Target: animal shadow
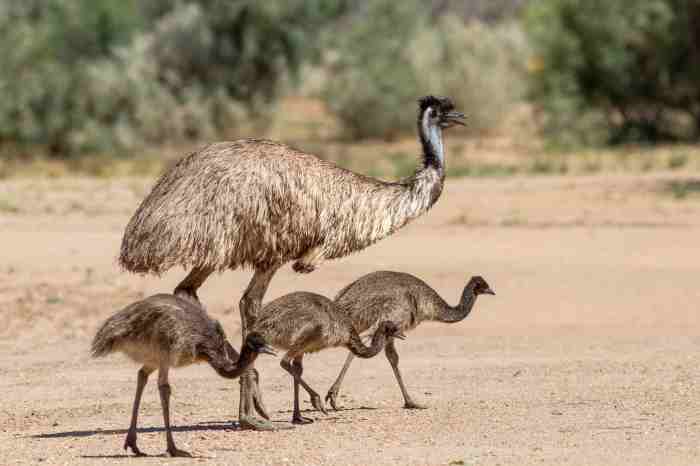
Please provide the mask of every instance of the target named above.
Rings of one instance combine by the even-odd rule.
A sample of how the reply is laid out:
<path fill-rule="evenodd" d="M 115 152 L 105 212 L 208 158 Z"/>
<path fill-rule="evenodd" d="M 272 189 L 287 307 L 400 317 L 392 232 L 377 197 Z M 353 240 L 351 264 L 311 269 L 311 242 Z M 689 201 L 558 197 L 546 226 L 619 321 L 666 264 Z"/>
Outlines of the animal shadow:
<path fill-rule="evenodd" d="M 98 435 L 124 435 L 128 432 L 127 429 L 98 429 L 89 430 L 80 430 L 48 433 L 36 434 L 27 437 L 32 438 L 45 439 L 64 438 L 75 438 L 88 437 Z M 170 429 L 174 432 L 216 431 L 219 430 L 231 431 L 242 430 L 237 423 L 229 421 L 215 421 L 213 422 L 204 422 L 193 425 L 181 426 L 174 426 Z M 146 433 L 165 432 L 164 427 L 145 427 L 136 429 L 138 433 Z"/>

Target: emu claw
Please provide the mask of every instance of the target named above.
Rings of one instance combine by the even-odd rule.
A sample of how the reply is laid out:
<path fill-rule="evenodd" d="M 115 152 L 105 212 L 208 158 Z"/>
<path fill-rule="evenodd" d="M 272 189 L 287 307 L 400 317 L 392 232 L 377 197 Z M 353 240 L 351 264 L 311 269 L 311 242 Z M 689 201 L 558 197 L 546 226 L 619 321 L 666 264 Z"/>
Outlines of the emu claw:
<path fill-rule="evenodd" d="M 319 395 L 316 394 L 311 397 L 311 403 L 314 408 L 320 411 L 324 414 L 327 415 L 328 413 Z"/>
<path fill-rule="evenodd" d="M 428 409 L 428 407 L 424 405 L 420 404 L 417 403 L 412 401 L 409 401 L 405 403 L 404 408 L 407 409 Z"/>
<path fill-rule="evenodd" d="M 173 457 L 187 457 L 191 458 L 193 456 L 189 452 L 175 448 L 173 447 L 174 448 L 169 448 L 167 451 L 170 456 Z"/>
<path fill-rule="evenodd" d="M 124 449 L 126 452 L 130 448 L 134 455 L 138 457 L 143 457 L 148 456 L 148 455 L 140 451 L 141 450 L 137 447 L 136 440 L 135 436 L 132 437 L 128 434 L 124 444 Z"/>
<path fill-rule="evenodd" d="M 325 399 L 325 401 L 330 404 L 334 411 L 339 411 L 339 409 L 336 404 L 336 401 L 337 393 L 333 392 L 334 391 L 330 391 L 326 394 Z"/>
<path fill-rule="evenodd" d="M 314 422 L 312 419 L 304 417 L 300 415 L 296 415 L 298 416 L 293 416 L 292 420 L 292 424 L 309 424 Z"/>
<path fill-rule="evenodd" d="M 274 425 L 268 420 L 257 419 L 253 417 L 247 417 L 243 418 L 239 418 L 239 422 L 241 429 L 260 431 L 272 431 L 276 430 Z"/>

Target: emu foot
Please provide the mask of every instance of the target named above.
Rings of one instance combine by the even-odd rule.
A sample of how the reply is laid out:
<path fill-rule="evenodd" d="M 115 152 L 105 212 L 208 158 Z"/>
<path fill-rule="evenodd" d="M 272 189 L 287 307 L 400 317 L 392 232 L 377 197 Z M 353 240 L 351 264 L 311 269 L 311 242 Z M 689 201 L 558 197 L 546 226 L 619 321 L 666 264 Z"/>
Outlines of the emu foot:
<path fill-rule="evenodd" d="M 291 422 L 294 424 L 309 424 L 314 422 L 313 419 L 308 418 L 304 417 L 299 414 L 295 414 L 293 417 Z"/>
<path fill-rule="evenodd" d="M 144 453 L 137 447 L 136 440 L 136 433 L 130 431 L 127 435 L 124 445 L 124 450 L 132 449 L 131 450 L 135 456 L 142 457 L 149 456 Z"/>
<path fill-rule="evenodd" d="M 411 400 L 407 400 L 404 405 L 404 409 L 428 409 L 428 406 L 421 404 L 415 402 Z"/>
<path fill-rule="evenodd" d="M 300 260 L 293 263 L 292 267 L 295 272 L 305 274 L 313 272 L 315 269 L 315 265 L 306 263 Z"/>
<path fill-rule="evenodd" d="M 315 394 L 311 396 L 311 403 L 314 408 L 322 412 L 323 414 L 327 415 L 328 413 L 326 409 L 322 400 L 318 394 Z"/>
<path fill-rule="evenodd" d="M 179 449 L 173 446 L 173 447 L 167 449 L 167 452 L 169 456 L 174 457 L 187 457 L 191 458 L 193 456 L 189 452 L 182 450 Z"/>
<path fill-rule="evenodd" d="M 246 430 L 267 431 L 272 431 L 276 430 L 273 424 L 269 421 L 265 419 L 260 419 L 253 417 L 247 416 L 239 419 L 239 423 L 241 428 Z"/>
<path fill-rule="evenodd" d="M 336 406 L 336 401 L 338 394 L 337 392 L 331 389 L 332 390 L 329 390 L 325 397 L 325 401 L 330 404 L 333 410 L 338 411 L 339 409 L 337 405 Z"/>

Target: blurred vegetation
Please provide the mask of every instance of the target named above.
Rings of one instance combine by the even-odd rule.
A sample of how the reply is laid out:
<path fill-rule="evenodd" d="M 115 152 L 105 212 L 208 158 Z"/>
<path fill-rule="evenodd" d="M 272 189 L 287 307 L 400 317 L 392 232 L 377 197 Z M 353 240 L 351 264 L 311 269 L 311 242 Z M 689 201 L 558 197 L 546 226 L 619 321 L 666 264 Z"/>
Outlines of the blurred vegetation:
<path fill-rule="evenodd" d="M 405 111 L 406 108 L 414 108 L 416 99 L 420 95 L 418 74 L 412 62 L 411 52 L 408 46 L 427 17 L 420 14 L 420 0 L 393 2 L 382 0 L 368 0 L 358 9 L 329 37 L 330 50 L 326 55 L 325 77 L 322 84 L 321 96 L 327 106 L 340 120 L 344 134 L 349 139 L 357 139 L 377 137 L 389 138 L 412 128 L 415 122 L 415 113 Z"/>
<path fill-rule="evenodd" d="M 696 0 L 591 0 L 584 2 L 573 0 L 543 0 L 530 3 L 525 23 L 535 54 L 530 63 L 532 74 L 532 98 L 543 110 L 543 127 L 547 136 L 563 145 L 587 144 L 697 140 L 700 134 L 700 3 Z"/>
<path fill-rule="evenodd" d="M 458 107 L 467 110 L 470 131 L 482 131 L 494 128 L 521 98 L 524 90 L 525 66 L 528 51 L 524 36 L 516 24 L 508 22 L 488 26 L 478 20 L 472 20 L 465 24 L 462 18 L 448 8 L 444 14 L 431 20 L 428 9 L 422 10 L 420 1 L 390 2 L 383 0 L 368 0 L 363 8 L 356 11 L 334 36 L 326 62 L 326 76 L 320 95 L 342 123 L 343 134 L 347 139 L 388 138 L 414 131 L 416 114 L 402 110 L 413 107 L 417 96 L 431 93 L 450 96 Z"/>
<path fill-rule="evenodd" d="M 523 141 L 535 140 L 533 130 L 541 129 L 546 139 L 564 147 L 632 142 L 695 141 L 700 135 L 700 6 L 697 0 L 592 1 L 560 0 L 298 0 L 267 2 L 248 0 L 26 0 L 0 3 L 0 159 L 19 154 L 45 154 L 61 160 L 83 154 L 153 154 L 165 147 L 189 147 L 202 141 L 252 134 L 263 136 L 276 124 L 277 137 L 286 139 L 276 107 L 283 97 L 300 94 L 324 104 L 309 126 L 333 119 L 333 131 L 316 128 L 312 134 L 322 134 L 321 152 L 333 138 L 343 142 L 371 139 L 395 140 L 415 132 L 415 100 L 426 93 L 448 95 L 467 113 L 471 135 L 506 134 L 517 140 L 517 126 L 527 127 Z M 569 165 L 539 160 L 526 170 L 536 173 L 565 173 Z M 462 174 L 514 173 L 519 170 L 488 165 L 459 167 Z M 388 158 L 397 176 L 406 172 L 401 150 Z M 679 156 L 669 163 L 670 170 L 689 166 L 687 159 Z M 300 105 L 301 121 L 313 120 Z M 590 163 L 587 170 L 595 172 L 600 164 Z"/>
<path fill-rule="evenodd" d="M 7 98 L 0 100 L 0 144 L 42 146 L 52 155 L 64 156 L 82 152 L 95 152 L 213 137 L 237 125 L 242 114 L 259 114 L 265 103 L 275 100 L 282 79 L 293 76 L 304 61 L 320 54 L 311 39 L 321 26 L 342 12 L 345 2 L 341 0 L 296 0 L 281 2 L 202 0 L 195 1 L 155 0 L 151 2 L 100 0 L 29 0 L 24 2 L 3 2 L 0 6 L 0 61 L 0 87 Z"/>

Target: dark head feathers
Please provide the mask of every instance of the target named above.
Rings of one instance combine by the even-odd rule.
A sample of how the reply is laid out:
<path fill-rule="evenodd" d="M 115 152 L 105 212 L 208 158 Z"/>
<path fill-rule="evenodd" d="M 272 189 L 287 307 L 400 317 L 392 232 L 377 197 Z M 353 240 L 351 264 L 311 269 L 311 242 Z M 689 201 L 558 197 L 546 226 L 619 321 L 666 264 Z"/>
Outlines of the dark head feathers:
<path fill-rule="evenodd" d="M 427 108 L 431 107 L 439 109 L 441 113 L 448 112 L 454 110 L 454 105 L 450 98 L 446 97 L 442 97 L 429 95 L 423 97 L 418 100 L 419 106 L 419 113 L 424 112 Z"/>

